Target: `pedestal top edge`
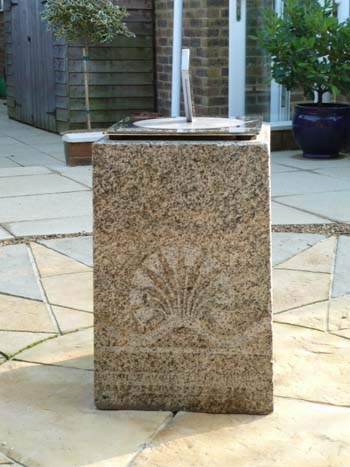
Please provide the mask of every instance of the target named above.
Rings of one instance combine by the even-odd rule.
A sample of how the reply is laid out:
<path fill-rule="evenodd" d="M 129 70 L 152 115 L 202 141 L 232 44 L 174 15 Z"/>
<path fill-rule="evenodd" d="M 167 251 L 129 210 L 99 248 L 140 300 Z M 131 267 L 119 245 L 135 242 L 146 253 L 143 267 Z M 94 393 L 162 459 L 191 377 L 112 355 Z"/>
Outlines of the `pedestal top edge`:
<path fill-rule="evenodd" d="M 110 146 L 121 145 L 154 145 L 158 146 L 179 145 L 195 145 L 218 146 L 260 146 L 269 144 L 270 136 L 270 125 L 265 123 L 262 126 L 261 132 L 257 135 L 255 139 L 247 140 L 228 140 L 217 138 L 219 139 L 192 139 L 188 137 L 181 139 L 154 139 L 150 138 L 120 139 L 121 140 L 111 139 L 107 135 L 93 144 L 95 145 L 106 145 Z"/>

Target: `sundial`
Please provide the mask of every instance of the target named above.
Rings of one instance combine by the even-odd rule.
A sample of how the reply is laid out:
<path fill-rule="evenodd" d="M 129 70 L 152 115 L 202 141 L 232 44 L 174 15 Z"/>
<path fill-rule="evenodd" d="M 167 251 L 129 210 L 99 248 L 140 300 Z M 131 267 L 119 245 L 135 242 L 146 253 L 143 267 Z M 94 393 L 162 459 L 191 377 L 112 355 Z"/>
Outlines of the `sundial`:
<path fill-rule="evenodd" d="M 196 117 L 195 115 L 191 89 L 190 75 L 189 70 L 189 59 L 190 53 L 189 49 L 183 49 L 182 54 L 181 73 L 185 115 L 184 117 L 177 117 L 142 119 L 134 119 L 129 117 L 111 126 L 105 133 L 111 139 L 158 139 L 163 140 L 172 139 L 184 139 L 188 138 L 192 140 L 196 139 L 203 140 L 211 139 L 246 140 L 255 139 L 260 132 L 262 123 L 262 117 L 256 116 L 247 116 L 234 118 L 212 117 Z"/>

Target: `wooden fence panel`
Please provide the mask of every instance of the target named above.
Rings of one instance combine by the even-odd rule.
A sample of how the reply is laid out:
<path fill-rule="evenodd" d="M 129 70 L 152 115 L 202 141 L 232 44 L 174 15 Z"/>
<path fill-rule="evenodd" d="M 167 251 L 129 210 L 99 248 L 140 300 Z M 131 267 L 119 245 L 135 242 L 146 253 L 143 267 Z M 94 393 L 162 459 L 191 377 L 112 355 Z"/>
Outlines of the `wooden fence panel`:
<path fill-rule="evenodd" d="M 8 101 L 8 110 L 11 117 L 32 125 L 52 131 L 62 131 L 85 127 L 83 72 L 81 56 L 82 51 L 79 43 L 66 43 L 62 40 L 55 39 L 52 32 L 48 32 L 45 24 L 41 21 L 40 14 L 44 6 L 45 0 L 5 0 L 7 7 L 5 23 Z M 136 34 L 135 38 L 118 37 L 112 44 L 106 44 L 90 47 L 90 74 L 89 78 L 91 99 L 92 118 L 94 127 L 106 127 L 129 114 L 141 111 L 155 111 L 154 27 L 153 20 L 153 0 L 120 0 L 119 4 L 127 7 L 129 14 L 127 19 L 128 27 Z"/>
<path fill-rule="evenodd" d="M 118 37 L 113 43 L 90 47 L 89 77 L 91 104 L 91 114 L 93 126 L 101 128 L 106 127 L 130 114 L 141 111 L 154 111 L 156 107 L 155 96 L 154 38 L 153 11 L 153 0 L 122 0 L 117 3 L 127 8 L 129 13 L 127 20 L 128 27 L 136 34 L 135 38 Z M 81 45 L 75 43 L 68 46 L 68 76 L 69 98 L 67 102 L 69 113 L 70 128 L 74 129 L 85 126 L 83 74 L 81 55 L 82 54 Z M 64 106 L 62 99 L 58 105 Z"/>
<path fill-rule="evenodd" d="M 44 6 L 42 0 L 12 0 L 8 5 L 10 32 L 10 39 L 8 43 L 11 47 L 11 53 L 7 60 L 7 67 L 8 77 L 13 76 L 13 89 L 9 89 L 13 96 L 13 117 L 23 122 L 52 131 L 56 131 L 55 82 L 55 73 L 53 67 L 53 47 L 54 41 L 52 33 L 47 31 L 46 25 L 41 20 L 40 14 Z M 12 101 L 8 105 L 12 109 Z"/>

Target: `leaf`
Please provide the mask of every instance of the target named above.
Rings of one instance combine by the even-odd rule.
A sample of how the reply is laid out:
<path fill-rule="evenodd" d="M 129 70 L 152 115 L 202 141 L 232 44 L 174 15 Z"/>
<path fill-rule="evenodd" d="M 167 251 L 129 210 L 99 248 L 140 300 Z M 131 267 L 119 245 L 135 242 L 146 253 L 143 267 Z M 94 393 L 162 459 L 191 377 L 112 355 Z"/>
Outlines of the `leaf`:
<path fill-rule="evenodd" d="M 286 86 L 288 90 L 299 88 L 303 88 L 305 96 L 309 96 L 312 89 L 322 93 L 330 91 L 334 94 L 349 94 L 350 48 L 350 20 L 338 24 L 336 16 L 336 6 L 332 0 L 324 0 L 320 2 L 316 0 L 284 0 L 284 18 L 279 17 L 271 8 L 265 10 L 262 27 L 256 36 L 260 46 L 268 52 L 272 58 L 271 73 L 276 82 Z"/>

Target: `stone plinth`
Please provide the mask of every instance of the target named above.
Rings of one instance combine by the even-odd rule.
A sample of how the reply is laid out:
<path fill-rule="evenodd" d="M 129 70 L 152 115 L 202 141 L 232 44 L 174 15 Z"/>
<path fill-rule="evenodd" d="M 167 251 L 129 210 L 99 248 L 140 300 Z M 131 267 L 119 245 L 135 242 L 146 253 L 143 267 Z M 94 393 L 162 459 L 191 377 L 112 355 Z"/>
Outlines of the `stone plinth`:
<path fill-rule="evenodd" d="M 94 145 L 94 167 L 95 357 L 96 374 L 95 379 L 96 406 L 101 409 L 182 410 L 216 413 L 240 413 L 265 414 L 273 409 L 271 306 L 270 190 L 268 129 L 256 141 L 242 142 L 188 141 L 110 141 L 106 139 Z"/>

